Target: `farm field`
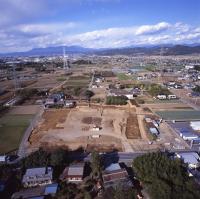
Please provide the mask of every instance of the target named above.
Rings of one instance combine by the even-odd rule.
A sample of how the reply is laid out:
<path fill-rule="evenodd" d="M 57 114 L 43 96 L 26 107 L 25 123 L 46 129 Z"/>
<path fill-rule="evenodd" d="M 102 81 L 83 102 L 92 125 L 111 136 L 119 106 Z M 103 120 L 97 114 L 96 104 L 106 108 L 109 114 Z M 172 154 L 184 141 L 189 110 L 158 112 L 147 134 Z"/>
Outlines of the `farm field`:
<path fill-rule="evenodd" d="M 69 78 L 67 82 L 65 85 L 65 86 L 70 87 L 84 87 L 88 85 L 90 81 L 90 77 L 88 76 L 73 76 L 69 77 Z"/>
<path fill-rule="evenodd" d="M 132 79 L 131 76 L 129 76 L 123 73 L 118 73 L 117 76 L 119 80 L 127 80 Z"/>
<path fill-rule="evenodd" d="M 157 114 L 162 118 L 166 120 L 199 120 L 200 118 L 200 111 L 190 110 L 178 110 L 174 111 L 160 111 L 154 112 Z"/>
<path fill-rule="evenodd" d="M 28 126 L 30 122 L 30 121 L 33 117 L 33 115 L 21 115 L 23 114 L 17 115 L 12 115 L 6 114 L 4 117 L 0 118 L 0 154 L 3 154 L 13 150 L 17 149 L 23 136 L 24 132 Z"/>

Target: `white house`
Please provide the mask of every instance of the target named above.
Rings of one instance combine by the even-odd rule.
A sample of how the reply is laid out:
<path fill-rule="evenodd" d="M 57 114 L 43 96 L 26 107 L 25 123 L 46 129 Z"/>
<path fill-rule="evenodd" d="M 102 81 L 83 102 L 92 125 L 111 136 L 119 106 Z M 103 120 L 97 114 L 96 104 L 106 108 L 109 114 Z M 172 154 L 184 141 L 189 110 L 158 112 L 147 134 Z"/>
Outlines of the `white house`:
<path fill-rule="evenodd" d="M 42 167 L 40 168 L 35 168 L 27 169 L 25 175 L 23 176 L 22 183 L 24 187 L 28 187 L 41 186 L 45 185 L 50 184 L 52 183 L 53 173 L 53 169 L 50 167 Z"/>

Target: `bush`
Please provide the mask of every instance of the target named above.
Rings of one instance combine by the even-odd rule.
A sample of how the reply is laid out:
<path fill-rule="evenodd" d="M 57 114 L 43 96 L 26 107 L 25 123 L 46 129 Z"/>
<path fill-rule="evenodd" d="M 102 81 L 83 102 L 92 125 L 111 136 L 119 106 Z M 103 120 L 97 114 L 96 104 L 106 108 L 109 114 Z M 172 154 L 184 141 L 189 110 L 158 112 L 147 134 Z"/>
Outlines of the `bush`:
<path fill-rule="evenodd" d="M 84 94 L 89 100 L 92 96 L 94 96 L 94 93 L 92 91 L 88 90 L 86 90 Z"/>
<path fill-rule="evenodd" d="M 200 86 L 196 85 L 196 87 L 192 89 L 195 93 L 196 92 L 200 93 Z"/>

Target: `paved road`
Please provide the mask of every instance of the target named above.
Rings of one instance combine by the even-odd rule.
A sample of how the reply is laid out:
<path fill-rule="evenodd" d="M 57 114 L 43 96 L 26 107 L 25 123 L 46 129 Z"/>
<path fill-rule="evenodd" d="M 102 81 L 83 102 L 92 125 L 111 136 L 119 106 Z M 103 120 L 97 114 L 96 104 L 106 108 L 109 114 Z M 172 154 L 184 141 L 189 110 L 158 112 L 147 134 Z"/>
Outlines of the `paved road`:
<path fill-rule="evenodd" d="M 18 154 L 17 155 L 21 158 L 25 157 L 27 154 L 27 150 L 26 148 L 29 137 L 30 136 L 32 131 L 34 128 L 35 127 L 36 127 L 38 123 L 41 119 L 42 115 L 44 111 L 44 107 L 42 105 L 40 109 L 40 110 L 37 114 L 32 120 L 29 126 L 26 130 L 22 139 L 18 150 Z"/>
<path fill-rule="evenodd" d="M 132 152 L 128 153 L 124 152 L 112 152 L 110 153 L 101 153 L 101 156 L 105 159 L 112 162 L 117 162 L 132 163 L 132 161 L 136 158 L 145 154 L 149 152 Z M 86 162 L 91 160 L 91 154 L 85 153 L 80 154 L 76 153 L 78 154 L 72 154 L 70 157 L 70 158 L 81 161 L 81 160 Z M 174 150 L 170 152 L 194 152 L 194 150 Z"/>
<path fill-rule="evenodd" d="M 95 72 L 93 71 L 92 77 L 88 88 L 89 90 L 93 87 L 92 86 L 94 79 Z"/>

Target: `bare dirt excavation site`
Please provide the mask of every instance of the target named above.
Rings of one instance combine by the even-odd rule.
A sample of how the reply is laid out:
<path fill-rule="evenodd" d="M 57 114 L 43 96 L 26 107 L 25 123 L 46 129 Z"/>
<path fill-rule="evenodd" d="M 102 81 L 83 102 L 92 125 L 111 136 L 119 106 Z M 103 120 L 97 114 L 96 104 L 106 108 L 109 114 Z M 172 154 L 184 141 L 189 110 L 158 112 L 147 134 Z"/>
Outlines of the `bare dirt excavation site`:
<path fill-rule="evenodd" d="M 127 152 L 151 150 L 161 149 L 171 143 L 176 142 L 177 139 L 174 133 L 168 127 L 163 124 L 161 125 L 160 130 L 162 135 L 159 140 L 150 145 L 148 134 L 144 126 L 144 120 L 145 114 L 142 114 L 141 108 L 131 107 L 127 105 L 119 107 L 117 106 L 111 106 L 91 105 L 90 107 L 86 106 L 80 106 L 70 109 L 48 109 L 43 113 L 42 118 L 37 127 L 33 130 L 29 139 L 27 151 L 31 152 L 41 147 L 56 147 L 60 146 L 75 150 L 81 147 L 86 151 L 90 151 L 94 149 L 102 152 L 115 150 Z M 173 144 L 179 144 L 178 142 Z"/>
<path fill-rule="evenodd" d="M 100 151 L 107 151 L 117 149 L 115 150 L 123 151 L 132 150 L 131 146 L 129 146 L 129 139 L 127 138 L 141 139 L 140 131 L 138 125 L 137 117 L 135 113 L 134 107 L 129 110 L 127 108 L 115 107 L 103 107 L 99 105 L 95 105 L 95 107 L 79 107 L 71 109 L 49 109 L 45 111 L 42 117 L 42 120 L 39 124 L 33 131 L 29 139 L 29 149 L 32 150 L 43 146 L 47 147 L 65 146 L 73 150 L 82 147 L 87 150 L 96 149 Z"/>

